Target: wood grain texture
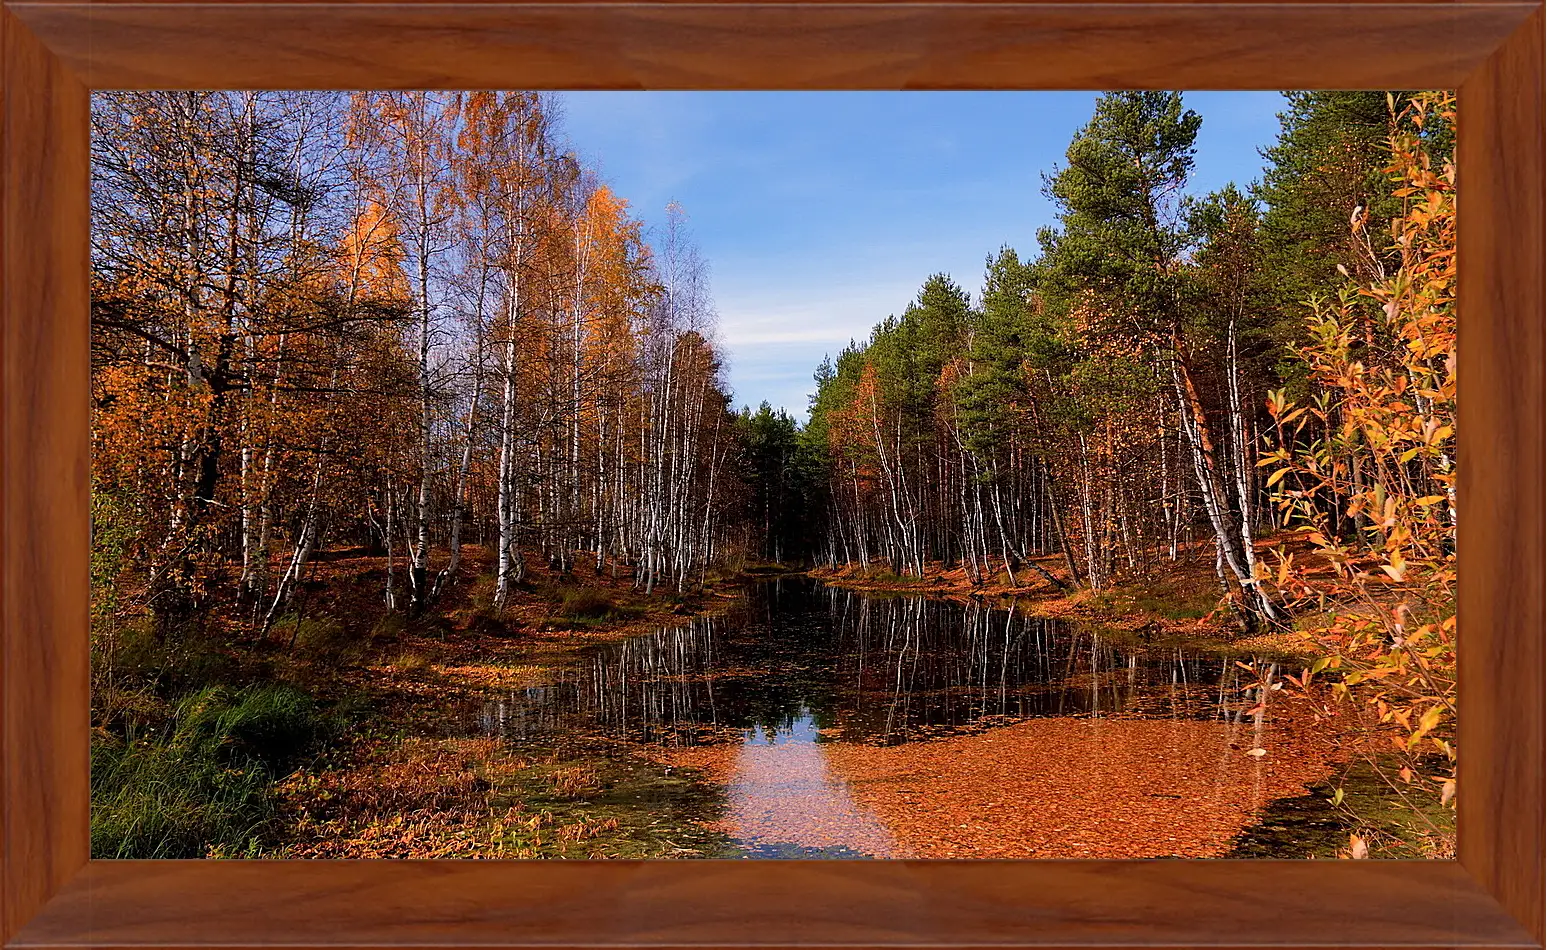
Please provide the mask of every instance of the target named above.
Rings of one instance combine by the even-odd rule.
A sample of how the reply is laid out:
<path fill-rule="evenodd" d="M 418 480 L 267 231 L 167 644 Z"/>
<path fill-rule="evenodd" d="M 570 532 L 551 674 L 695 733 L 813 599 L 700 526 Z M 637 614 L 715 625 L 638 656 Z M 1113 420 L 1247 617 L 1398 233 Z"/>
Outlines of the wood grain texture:
<path fill-rule="evenodd" d="M 1031 6 L 1028 0 L 643 0 L 577 0 L 576 6 L 698 6 L 753 8 L 763 7 L 914 6 L 988 7 Z M 1103 5 L 1201 5 L 1223 10 L 1241 6 L 1283 5 L 1283 0 L 1061 0 L 1066 3 L 1077 2 L 1084 6 Z M 390 0 L 415 6 L 476 5 L 518 7 L 553 7 L 555 0 Z M 1424 5 L 1456 4 L 1458 0 L 1359 0 L 1359 5 Z M 79 5 L 83 0 L 18 0 L 29 5 Z M 224 6 L 273 4 L 277 0 L 218 0 Z M 1297 5 L 1347 5 L 1347 0 L 1290 0 Z M 143 4 L 148 0 L 91 0 L 94 5 Z M 379 4 L 383 0 L 319 0 L 330 4 Z M 1518 4 L 1521 0 L 1463 0 L 1468 4 Z M 189 0 L 161 0 L 161 2 L 182 3 Z M 314 3 L 318 0 L 298 0 L 302 3 Z"/>
<path fill-rule="evenodd" d="M 298 3 L 276 7 L 207 3 L 51 3 L 10 5 L 87 84 L 96 88 L 433 88 L 661 89 L 1246 88 L 1453 88 L 1530 13 L 1533 3 L 1302 4 L 1136 3 L 854 4 L 426 4 Z"/>
<path fill-rule="evenodd" d="M 930 947 L 1237 945 L 1399 947 L 1529 946 L 1530 937 L 1453 863 L 1152 861 L 1146 862 L 370 862 L 227 862 L 95 862 L 10 944 L 13 948 L 285 945 L 295 947 L 480 945 L 618 947 L 759 946 Z"/>
<path fill-rule="evenodd" d="M 1460 445 L 1458 479 L 1460 769 L 1458 829 L 1461 862 L 1542 941 L 1544 937 L 1544 794 L 1544 666 L 1547 662 L 1544 568 L 1544 491 L 1544 425 L 1544 351 L 1546 347 L 1544 174 L 1543 16 L 1540 10 L 1458 90 L 1458 106 L 1459 418 Z"/>
<path fill-rule="evenodd" d="M 0 703 L 0 937 L 8 937 L 87 859 L 87 719 L 88 375 L 87 264 L 88 104 L 86 91 L 8 11 L 0 10 L 3 56 L 0 85 L 0 385 Z"/>

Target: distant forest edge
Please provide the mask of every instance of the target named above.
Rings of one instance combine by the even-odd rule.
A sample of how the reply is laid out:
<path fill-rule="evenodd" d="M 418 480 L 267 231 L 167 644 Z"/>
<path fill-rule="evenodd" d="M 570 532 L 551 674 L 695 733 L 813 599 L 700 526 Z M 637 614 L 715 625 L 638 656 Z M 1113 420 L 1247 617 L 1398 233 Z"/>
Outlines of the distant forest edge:
<path fill-rule="evenodd" d="M 250 642 L 300 638 L 305 594 L 329 552 L 350 549 L 383 559 L 378 605 L 404 623 L 431 615 L 478 566 L 493 615 L 512 604 L 532 568 L 626 578 L 642 592 L 689 592 L 762 561 L 910 578 L 961 570 L 972 583 L 1098 590 L 1203 550 L 1220 578 L 1221 610 L 1254 631 L 1296 629 L 1321 652 L 1311 669 L 1397 727 L 1402 782 L 1454 798 L 1455 111 L 1448 93 L 1289 92 L 1263 181 L 1199 196 L 1187 190 L 1201 118 L 1174 92 L 1106 93 L 1044 184 L 1059 213 L 1030 256 L 1006 247 L 991 255 L 977 301 L 945 274 L 928 277 L 914 302 L 818 368 L 807 424 L 766 406 L 736 413 L 723 375 L 707 267 L 677 206 L 653 232 L 564 145 L 555 101 L 537 93 L 106 92 L 93 95 L 92 370 L 92 617 L 95 684 L 123 675 L 128 651 L 206 636 Z M 243 693 L 235 702 L 284 719 L 294 696 Z M 134 710 L 98 708 L 98 726 L 120 735 Z"/>

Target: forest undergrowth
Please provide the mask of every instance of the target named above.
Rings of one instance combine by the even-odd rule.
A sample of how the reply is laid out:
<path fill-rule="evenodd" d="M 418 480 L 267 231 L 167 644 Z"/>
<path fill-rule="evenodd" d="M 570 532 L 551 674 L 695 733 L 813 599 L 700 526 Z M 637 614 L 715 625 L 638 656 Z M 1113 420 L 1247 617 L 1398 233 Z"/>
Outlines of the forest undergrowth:
<path fill-rule="evenodd" d="M 476 709 L 492 692 L 541 686 L 584 649 L 725 608 L 740 595 L 736 578 L 714 578 L 699 592 L 641 592 L 626 573 L 552 570 L 535 558 L 507 608 L 494 608 L 486 552 L 475 546 L 463 551 L 464 586 L 433 615 L 412 620 L 383 610 L 376 587 L 384 570 L 384 559 L 350 548 L 324 552 L 303 596 L 304 613 L 285 616 L 261 638 L 252 638 L 232 619 L 159 642 L 146 631 L 127 630 L 115 639 L 116 652 L 95 659 L 97 708 L 93 744 L 92 848 L 97 857 L 241 857 L 662 856 L 689 839 L 714 849 L 721 843 L 684 819 L 653 850 L 638 833 L 663 808 L 698 814 L 714 792 L 682 777 L 667 777 L 643 759 L 630 768 L 586 736 L 515 755 L 501 741 L 476 735 Z M 615 798 L 603 817 L 582 805 Z"/>

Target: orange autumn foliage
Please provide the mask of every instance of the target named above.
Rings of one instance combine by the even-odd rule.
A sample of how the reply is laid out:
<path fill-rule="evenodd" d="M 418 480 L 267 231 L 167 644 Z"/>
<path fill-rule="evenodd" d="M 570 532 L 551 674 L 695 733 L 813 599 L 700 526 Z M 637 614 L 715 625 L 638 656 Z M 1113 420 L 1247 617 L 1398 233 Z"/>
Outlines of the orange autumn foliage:
<path fill-rule="evenodd" d="M 1277 569 L 1279 584 L 1328 617 L 1305 632 L 1326 653 L 1311 671 L 1325 674 L 1336 697 L 1366 705 L 1391 732 L 1391 750 L 1398 758 L 1395 780 L 1453 804 L 1456 793 L 1455 433 L 1456 390 L 1455 233 L 1456 175 L 1453 163 L 1430 154 L 1424 134 L 1455 127 L 1455 100 L 1449 94 L 1423 94 L 1405 107 L 1391 137 L 1390 175 L 1405 209 L 1389 232 L 1400 263 L 1393 272 L 1342 287 L 1336 299 L 1317 309 L 1309 324 L 1311 342 L 1300 350 L 1327 396 L 1300 404 L 1278 392 L 1269 399 L 1279 447 L 1264 457 L 1286 524 L 1298 527 L 1334 573 L 1332 583 L 1313 577 L 1304 561 L 1284 553 Z"/>

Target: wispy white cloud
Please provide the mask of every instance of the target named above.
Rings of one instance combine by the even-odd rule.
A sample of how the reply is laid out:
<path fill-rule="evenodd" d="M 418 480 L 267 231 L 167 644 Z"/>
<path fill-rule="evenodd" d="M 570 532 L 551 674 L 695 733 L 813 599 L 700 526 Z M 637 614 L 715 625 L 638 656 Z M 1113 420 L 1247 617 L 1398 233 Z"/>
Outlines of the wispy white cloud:
<path fill-rule="evenodd" d="M 807 410 L 810 394 L 814 388 L 813 372 L 825 354 L 835 353 L 842 346 L 819 342 L 778 343 L 766 342 L 732 347 L 728 354 L 728 377 L 735 406 L 754 406 L 765 400 L 776 408 L 782 408 L 803 420 Z"/>
<path fill-rule="evenodd" d="M 755 405 L 763 399 L 803 419 L 814 387 L 813 372 L 824 356 L 835 355 L 852 341 L 865 341 L 873 325 L 888 315 L 901 312 L 917 291 L 912 276 L 851 281 L 832 278 L 739 284 L 717 291 L 721 340 L 724 345 L 727 375 L 738 405 Z"/>
<path fill-rule="evenodd" d="M 847 340 L 860 338 L 864 334 L 856 333 L 844 334 L 813 327 L 799 330 L 772 330 L 764 331 L 740 329 L 732 335 L 722 332 L 726 343 L 734 347 L 742 347 L 793 343 L 810 344 L 828 344 L 843 345 Z"/>
<path fill-rule="evenodd" d="M 782 294 L 718 296 L 721 336 L 725 343 L 733 347 L 771 343 L 843 343 L 868 336 L 871 327 L 889 314 L 899 312 L 905 308 L 914 291 L 908 283 L 857 287 L 816 283 L 803 285 L 799 290 Z"/>

